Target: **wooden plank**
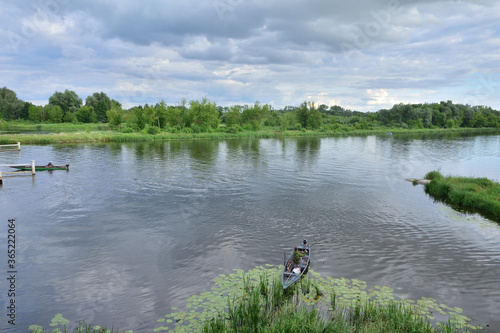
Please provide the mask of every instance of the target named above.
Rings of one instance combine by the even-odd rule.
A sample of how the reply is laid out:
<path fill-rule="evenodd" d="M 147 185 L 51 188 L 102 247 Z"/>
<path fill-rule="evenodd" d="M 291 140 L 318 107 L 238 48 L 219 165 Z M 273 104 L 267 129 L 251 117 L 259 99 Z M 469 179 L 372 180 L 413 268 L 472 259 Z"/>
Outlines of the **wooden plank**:
<path fill-rule="evenodd" d="M 15 174 L 13 175 L 20 174 L 27 174 L 27 173 L 31 174 L 33 172 L 31 171 L 16 171 L 12 172 L 3 172 L 4 175 L 9 174 Z"/>
<path fill-rule="evenodd" d="M 19 166 L 29 166 L 32 164 L 30 163 L 26 163 L 22 164 L 0 164 L 0 167 L 4 167 Z"/>

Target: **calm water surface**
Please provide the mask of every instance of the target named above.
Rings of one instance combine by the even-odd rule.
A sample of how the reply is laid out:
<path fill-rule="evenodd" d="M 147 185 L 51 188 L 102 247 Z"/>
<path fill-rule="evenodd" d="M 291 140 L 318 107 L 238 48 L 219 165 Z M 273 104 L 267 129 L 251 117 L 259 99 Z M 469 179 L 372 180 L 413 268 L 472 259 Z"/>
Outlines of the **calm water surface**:
<path fill-rule="evenodd" d="M 176 306 L 181 307 L 189 296 L 209 290 L 215 277 L 238 268 L 246 271 L 263 264 L 281 265 L 284 251 L 306 238 L 315 246 L 313 269 L 326 276 L 365 280 L 370 287 L 388 285 L 400 296 L 413 299 L 432 297 L 439 303 L 460 307 L 476 323 L 490 326 L 490 332 L 500 332 L 500 227 L 479 215 L 459 213 L 427 197 L 422 186 L 413 186 L 404 178 L 423 177 L 428 171 L 440 168 L 442 173 L 483 177 L 500 180 L 500 135 L 456 137 L 433 136 L 403 137 L 397 135 L 337 138 L 246 139 L 143 143 L 23 146 L 21 152 L 0 152 L 0 164 L 35 161 L 45 164 L 50 160 L 57 164 L 70 163 L 70 171 L 38 172 L 34 181 L 29 177 L 8 177 L 0 189 L 0 213 L 1 217 L 0 306 L 5 314 L 8 300 L 6 294 L 7 219 L 15 217 L 17 242 L 16 327 L 9 326 L 4 313 L 0 318 L 0 332 L 21 332 L 31 324 L 48 325 L 55 314 L 60 313 L 75 323 L 79 320 L 141 332 L 150 331 L 159 326 L 156 321 Z"/>

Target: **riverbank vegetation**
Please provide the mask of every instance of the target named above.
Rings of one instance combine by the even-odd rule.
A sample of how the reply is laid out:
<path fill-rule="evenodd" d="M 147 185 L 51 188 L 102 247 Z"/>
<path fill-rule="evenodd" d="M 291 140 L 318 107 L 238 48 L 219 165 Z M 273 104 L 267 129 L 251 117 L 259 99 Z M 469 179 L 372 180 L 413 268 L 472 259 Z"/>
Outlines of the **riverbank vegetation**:
<path fill-rule="evenodd" d="M 174 312 L 166 314 L 163 318 L 158 319 L 159 326 L 153 331 L 200 332 L 377 332 L 460 332 L 475 331 L 481 327 L 471 326 L 469 318 L 461 314 L 462 309 L 441 304 L 430 298 L 424 298 L 416 301 L 397 297 L 391 288 L 375 286 L 369 289 L 365 282 L 355 279 L 323 277 L 318 273 L 311 270 L 300 282 L 283 293 L 280 279 L 282 267 L 269 267 L 257 267 L 245 273 L 240 269 L 229 275 L 222 274 L 214 281 L 215 285 L 211 291 L 191 296 L 183 309 L 173 308 Z"/>
<path fill-rule="evenodd" d="M 191 296 L 182 310 L 176 307 L 171 308 L 172 312 L 158 319 L 154 332 L 204 332 L 208 333 L 231 332 L 334 332 L 344 333 L 365 332 L 474 332 L 482 328 L 471 324 L 471 320 L 462 314 L 462 309 L 437 303 L 433 298 L 424 298 L 416 301 L 397 297 L 391 288 L 376 286 L 370 290 L 365 282 L 355 279 L 350 280 L 343 278 L 324 278 L 318 273 L 311 270 L 299 283 L 283 292 L 280 279 L 282 266 L 276 267 L 269 265 L 265 267 L 257 267 L 247 272 L 237 269 L 230 275 L 221 274 L 214 281 L 214 285 L 210 291 Z M 62 325 L 60 316 L 58 320 L 53 320 L 53 324 Z M 29 328 L 41 330 L 41 326 L 34 325 Z"/>
<path fill-rule="evenodd" d="M 0 89 L 0 130 L 64 132 L 79 132 L 80 140 L 99 141 L 149 140 L 206 137 L 216 138 L 242 136 L 269 137 L 307 135 L 349 135 L 408 132 L 413 131 L 491 129 L 500 129 L 500 112 L 489 107 L 455 104 L 451 101 L 426 104 L 398 104 L 389 109 L 384 109 L 374 112 L 362 112 L 335 106 L 317 105 L 312 102 L 304 102 L 298 106 L 286 106 L 280 109 L 274 109 L 271 105 L 259 103 L 221 107 L 207 98 L 189 101 L 183 99 L 176 105 L 168 105 L 164 100 L 152 105 L 145 104 L 123 109 L 119 101 L 111 99 L 103 92 L 91 94 L 83 101 L 74 91 L 56 92 L 48 99 L 48 104 L 43 107 L 19 100 L 14 92 L 5 87 Z M 48 136 L 32 143 L 45 143 L 78 141 L 73 134 L 69 136 L 56 138 Z M 94 132 L 108 132 L 105 136 Z M 26 137 L 21 136 L 18 141 L 24 141 Z"/>
<path fill-rule="evenodd" d="M 500 223 L 500 184 L 486 178 L 474 178 L 449 176 L 445 177 L 438 171 L 432 171 L 426 174 L 425 179 L 429 179 L 432 181 L 424 186 L 427 193 L 436 198 L 455 206 L 478 212 Z"/>

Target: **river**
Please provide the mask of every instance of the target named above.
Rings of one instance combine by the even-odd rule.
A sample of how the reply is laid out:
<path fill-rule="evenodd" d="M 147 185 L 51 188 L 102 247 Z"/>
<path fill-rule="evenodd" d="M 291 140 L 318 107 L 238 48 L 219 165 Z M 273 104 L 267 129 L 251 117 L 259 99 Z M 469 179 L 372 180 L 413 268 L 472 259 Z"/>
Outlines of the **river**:
<path fill-rule="evenodd" d="M 484 177 L 500 181 L 500 135 L 452 136 L 430 134 L 417 136 L 389 135 L 358 137 L 211 140 L 91 144 L 23 145 L 21 152 L 0 152 L 0 164 L 28 162 L 70 164 L 70 171 L 37 172 L 36 177 L 5 177 L 0 192 L 1 237 L 0 286 L 0 332 L 22 332 L 31 324 L 48 325 L 55 314 L 61 313 L 75 324 L 79 320 L 137 332 L 151 331 L 158 326 L 156 320 L 170 312 L 171 307 L 181 307 L 189 296 L 209 290 L 215 277 L 238 268 L 247 271 L 259 265 L 283 263 L 283 252 L 306 238 L 314 245 L 313 269 L 325 276 L 366 281 L 369 286 L 390 286 L 398 296 L 414 299 L 431 296 L 439 303 L 462 308 L 465 315 L 492 332 L 500 332 L 500 226 L 476 214 L 460 213 L 429 197 L 422 186 L 413 186 L 404 178 L 423 177 L 428 171 L 440 169 L 443 174 Z M 7 277 L 7 219 L 16 219 L 16 326 L 9 325 L 6 315 L 9 303 Z"/>

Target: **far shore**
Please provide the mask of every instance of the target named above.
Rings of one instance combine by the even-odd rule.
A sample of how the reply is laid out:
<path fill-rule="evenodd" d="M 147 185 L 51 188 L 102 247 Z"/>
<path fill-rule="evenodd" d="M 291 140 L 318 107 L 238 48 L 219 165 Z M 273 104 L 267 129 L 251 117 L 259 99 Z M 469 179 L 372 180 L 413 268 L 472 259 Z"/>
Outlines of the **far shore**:
<path fill-rule="evenodd" d="M 50 144 L 96 142 L 127 142 L 207 139 L 254 138 L 271 138 L 315 136 L 324 137 L 351 136 L 384 135 L 424 134 L 439 133 L 470 134 L 500 133 L 500 128 L 456 128 L 412 129 L 390 128 L 379 128 L 364 130 L 345 127 L 337 130 L 322 131 L 318 130 L 281 130 L 277 128 L 267 127 L 256 131 L 244 130 L 233 133 L 223 126 L 210 132 L 190 133 L 180 132 L 176 133 L 168 132 L 162 132 L 155 134 L 150 134 L 142 132 L 128 133 L 112 130 L 105 124 L 36 124 L 10 125 L 6 124 L 0 128 L 5 132 L 10 130 L 28 132 L 19 134 L 13 133 L 0 134 L 0 144 L 10 144 L 20 142 L 24 144 Z M 31 134 L 30 131 L 51 132 L 44 134 Z"/>

